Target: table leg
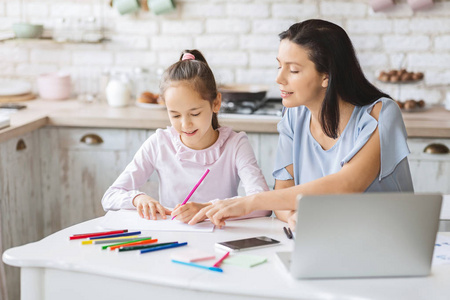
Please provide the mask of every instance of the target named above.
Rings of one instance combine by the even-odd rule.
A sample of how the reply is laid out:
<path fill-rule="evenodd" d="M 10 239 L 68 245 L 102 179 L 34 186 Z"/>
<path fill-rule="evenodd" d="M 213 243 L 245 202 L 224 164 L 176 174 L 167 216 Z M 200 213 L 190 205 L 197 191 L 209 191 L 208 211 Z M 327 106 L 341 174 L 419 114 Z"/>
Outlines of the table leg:
<path fill-rule="evenodd" d="M 21 267 L 21 300 L 44 300 L 44 269 L 40 268 L 33 268 Z"/>

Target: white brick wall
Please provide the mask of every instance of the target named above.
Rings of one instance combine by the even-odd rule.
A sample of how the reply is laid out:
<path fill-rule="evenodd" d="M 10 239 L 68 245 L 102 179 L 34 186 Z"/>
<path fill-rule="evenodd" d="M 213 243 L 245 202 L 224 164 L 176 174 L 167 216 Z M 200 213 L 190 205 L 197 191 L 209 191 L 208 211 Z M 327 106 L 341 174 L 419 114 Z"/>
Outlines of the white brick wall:
<path fill-rule="evenodd" d="M 11 40 L 0 43 L 0 76 L 5 77 L 21 77 L 34 81 L 39 73 L 61 70 L 72 72 L 75 82 L 81 73 L 89 69 L 98 73 L 105 68 L 131 69 L 140 65 L 151 69 L 164 68 L 176 61 L 183 49 L 197 48 L 203 51 L 216 76 L 219 83 L 243 83 L 268 84 L 276 91 L 276 58 L 278 43 L 278 34 L 296 22 L 311 18 L 321 18 L 337 23 L 347 31 L 353 42 L 362 67 L 367 77 L 379 87 L 392 95 L 403 99 L 419 97 L 431 103 L 443 103 L 446 92 L 450 91 L 450 1 L 436 0 L 432 8 L 414 13 L 405 0 L 396 0 L 393 9 L 374 13 L 367 1 L 349 0 L 176 0 L 176 11 L 165 15 L 156 16 L 150 12 L 143 12 L 122 16 L 108 5 L 108 0 L 85 0 L 81 1 L 61 0 L 27 0 L 22 8 L 19 1 L 0 0 L 0 31 L 10 30 L 13 22 L 26 21 L 44 24 L 47 32 L 51 35 L 55 20 L 62 17 L 71 19 L 93 16 L 102 21 L 109 41 L 99 44 L 60 44 L 47 40 Z M 402 67 L 412 70 L 425 72 L 425 80 L 419 83 L 399 86 L 381 83 L 375 79 L 379 71 Z"/>
<path fill-rule="evenodd" d="M 220 18 L 207 19 L 205 28 L 207 33 L 231 33 L 235 34 L 244 33 L 248 33 L 250 30 L 250 22 L 249 20 L 233 18 L 228 19 Z"/>

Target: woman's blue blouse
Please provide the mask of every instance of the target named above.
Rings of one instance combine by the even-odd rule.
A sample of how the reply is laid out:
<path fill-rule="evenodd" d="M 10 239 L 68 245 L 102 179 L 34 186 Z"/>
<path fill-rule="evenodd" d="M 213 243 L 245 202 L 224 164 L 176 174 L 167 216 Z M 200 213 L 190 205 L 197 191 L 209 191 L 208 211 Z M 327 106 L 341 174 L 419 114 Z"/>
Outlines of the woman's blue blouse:
<path fill-rule="evenodd" d="M 278 125 L 279 139 L 276 160 L 273 175 L 275 179 L 282 180 L 294 179 L 296 185 L 302 184 L 338 172 L 366 143 L 378 126 L 379 130 L 381 153 L 381 163 L 379 176 L 371 184 L 365 192 L 413 192 L 413 186 L 407 156 L 410 152 L 407 143 L 407 134 L 399 107 L 394 101 L 388 98 L 380 98 L 372 104 L 360 107 L 356 106 L 346 127 L 333 147 L 324 151 L 320 144 L 315 140 L 310 131 L 311 112 L 304 106 L 288 108 Z M 382 102 L 382 107 L 379 116 L 378 121 L 369 114 L 377 102 Z M 285 167 L 293 163 L 294 178 L 286 171 Z"/>

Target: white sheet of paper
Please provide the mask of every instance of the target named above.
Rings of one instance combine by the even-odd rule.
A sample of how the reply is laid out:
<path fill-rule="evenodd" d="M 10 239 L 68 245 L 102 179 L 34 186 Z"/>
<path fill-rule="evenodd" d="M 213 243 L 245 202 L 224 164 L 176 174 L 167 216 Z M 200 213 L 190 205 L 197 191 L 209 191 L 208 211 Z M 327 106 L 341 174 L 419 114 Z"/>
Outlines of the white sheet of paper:
<path fill-rule="evenodd" d="M 432 264 L 435 265 L 446 264 L 450 264 L 450 236 L 448 235 L 438 234 L 437 237 L 434 249 L 433 259 Z"/>
<path fill-rule="evenodd" d="M 160 215 L 158 215 L 158 220 L 149 220 L 141 218 L 138 214 L 136 210 L 120 210 L 118 211 L 108 211 L 100 222 L 100 226 L 105 229 L 127 229 L 131 231 L 138 230 L 170 231 L 180 231 L 203 232 L 213 232 L 215 226 L 210 221 L 206 221 L 193 225 L 189 225 L 176 220 L 171 220 L 171 215 L 168 215 L 166 220 L 162 219 Z"/>

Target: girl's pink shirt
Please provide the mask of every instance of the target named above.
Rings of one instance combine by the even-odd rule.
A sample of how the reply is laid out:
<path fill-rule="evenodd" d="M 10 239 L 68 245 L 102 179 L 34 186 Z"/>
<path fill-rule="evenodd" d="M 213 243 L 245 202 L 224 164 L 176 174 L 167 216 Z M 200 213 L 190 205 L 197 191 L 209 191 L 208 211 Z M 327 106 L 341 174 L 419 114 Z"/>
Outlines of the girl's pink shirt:
<path fill-rule="evenodd" d="M 240 180 L 247 196 L 248 195 L 270 190 L 269 189 L 256 160 L 254 153 L 247 136 L 244 132 L 237 133 L 228 127 L 220 127 L 218 140 L 207 149 L 199 150 L 194 150 L 185 146 L 181 141 L 179 134 L 171 126 L 166 129 L 159 129 L 146 140 L 127 167 L 103 196 L 102 203 L 104 210 L 135 209 L 132 201 L 138 194 L 145 194 L 141 189 L 155 170 L 159 178 L 159 195 L 148 195 L 156 199 L 159 198 L 159 202 L 165 207 L 172 208 L 183 201 L 207 169 L 211 170 L 192 196 L 189 201 L 203 203 L 218 199 L 224 199 L 238 196 L 237 192 Z M 252 216 L 270 215 L 270 211 L 252 212 Z"/>

